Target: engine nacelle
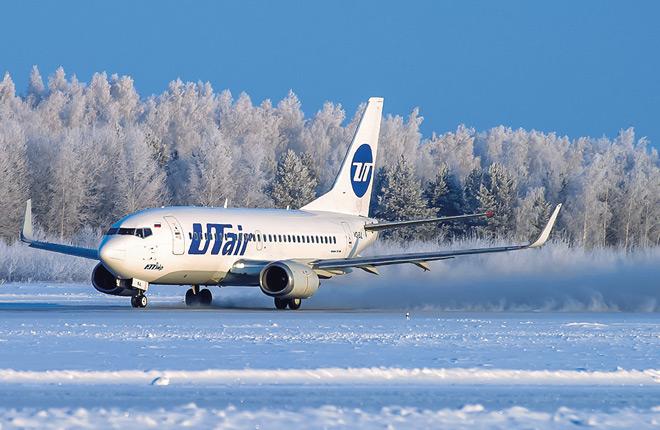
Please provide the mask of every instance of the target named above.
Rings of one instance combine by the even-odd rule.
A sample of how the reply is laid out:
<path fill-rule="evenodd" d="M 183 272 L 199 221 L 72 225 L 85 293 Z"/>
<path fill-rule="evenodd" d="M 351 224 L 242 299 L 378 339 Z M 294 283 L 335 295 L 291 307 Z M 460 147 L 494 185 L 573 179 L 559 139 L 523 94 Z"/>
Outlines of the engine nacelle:
<path fill-rule="evenodd" d="M 291 261 L 279 261 L 270 264 L 261 271 L 259 277 L 260 283 L 260 287 L 263 293 L 272 297 L 283 298 L 287 299 L 294 298 L 299 298 L 304 299 L 312 296 L 318 290 L 320 282 L 318 277 L 314 271 L 306 265 Z"/>
<path fill-rule="evenodd" d="M 94 269 L 92 275 L 92 283 L 95 289 L 100 292 L 106 294 L 118 296 L 134 296 L 138 294 L 140 290 L 132 287 L 132 279 L 118 279 L 100 262 Z"/>

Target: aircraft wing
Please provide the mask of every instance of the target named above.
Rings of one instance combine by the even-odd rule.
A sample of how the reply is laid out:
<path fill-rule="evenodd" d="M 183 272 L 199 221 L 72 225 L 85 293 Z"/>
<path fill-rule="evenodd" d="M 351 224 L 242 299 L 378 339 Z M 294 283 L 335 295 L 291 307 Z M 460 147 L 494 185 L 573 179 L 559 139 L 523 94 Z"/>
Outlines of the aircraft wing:
<path fill-rule="evenodd" d="M 415 264 L 421 267 L 425 270 L 429 270 L 426 262 L 453 258 L 457 256 L 479 254 L 505 252 L 531 248 L 537 248 L 543 246 L 547 240 L 553 228 L 562 205 L 558 204 L 554 210 L 548 222 L 536 240 L 528 244 L 498 247 L 467 249 L 463 250 L 435 251 L 418 253 L 409 253 L 380 256 L 357 257 L 353 258 L 335 259 L 327 259 L 312 261 L 311 266 L 316 270 L 335 270 L 355 267 L 360 268 L 369 272 L 377 273 L 375 267 L 389 265 L 407 263 Z"/>
<path fill-rule="evenodd" d="M 24 222 L 20 235 L 20 240 L 25 243 L 27 243 L 29 247 L 80 257 L 86 258 L 94 260 L 99 260 L 98 249 L 93 249 L 74 246 L 40 241 L 35 240 L 33 237 L 33 233 L 31 207 L 31 200 L 26 201 L 26 208 Z"/>
<path fill-rule="evenodd" d="M 397 221 L 390 222 L 386 221 L 364 225 L 365 230 L 377 231 L 394 228 L 406 227 L 429 223 L 438 223 L 468 219 L 472 218 L 485 217 L 491 218 L 494 214 L 491 210 L 483 213 L 461 215 L 422 219 L 415 220 Z"/>

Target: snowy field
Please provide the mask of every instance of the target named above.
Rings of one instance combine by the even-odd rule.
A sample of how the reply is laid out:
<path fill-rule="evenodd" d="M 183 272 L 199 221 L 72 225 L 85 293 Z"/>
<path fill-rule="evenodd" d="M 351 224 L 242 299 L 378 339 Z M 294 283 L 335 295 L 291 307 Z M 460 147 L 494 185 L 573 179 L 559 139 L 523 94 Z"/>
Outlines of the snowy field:
<path fill-rule="evenodd" d="M 0 428 L 176 428 L 180 427 L 243 428 L 503 428 L 657 428 L 660 424 L 660 316 L 655 313 L 624 313 L 468 312 L 413 309 L 408 320 L 404 311 L 368 309 L 326 309 L 311 301 L 298 312 L 272 311 L 256 290 L 213 290 L 217 298 L 212 309 L 186 309 L 182 303 L 183 287 L 154 287 L 148 310 L 133 310 L 126 299 L 103 296 L 84 284 L 4 284 L 0 290 Z M 241 299 L 250 306 L 239 309 Z"/>

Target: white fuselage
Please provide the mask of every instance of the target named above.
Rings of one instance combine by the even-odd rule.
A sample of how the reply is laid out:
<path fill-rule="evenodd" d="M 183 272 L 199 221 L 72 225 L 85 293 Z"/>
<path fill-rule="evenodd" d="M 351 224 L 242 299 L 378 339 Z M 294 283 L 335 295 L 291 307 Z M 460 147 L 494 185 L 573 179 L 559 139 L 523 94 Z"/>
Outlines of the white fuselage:
<path fill-rule="evenodd" d="M 104 265 L 119 278 L 131 278 L 157 284 L 200 284 L 205 285 L 243 283 L 229 273 L 232 268 L 242 267 L 244 262 L 290 260 L 306 261 L 320 259 L 353 257 L 374 242 L 378 234 L 364 229 L 364 225 L 376 221 L 370 218 L 329 212 L 296 210 L 182 207 L 167 207 L 140 211 L 124 218 L 113 225 L 109 235 L 105 235 L 99 247 L 99 255 Z M 143 234 L 133 234 L 134 229 L 143 229 Z"/>

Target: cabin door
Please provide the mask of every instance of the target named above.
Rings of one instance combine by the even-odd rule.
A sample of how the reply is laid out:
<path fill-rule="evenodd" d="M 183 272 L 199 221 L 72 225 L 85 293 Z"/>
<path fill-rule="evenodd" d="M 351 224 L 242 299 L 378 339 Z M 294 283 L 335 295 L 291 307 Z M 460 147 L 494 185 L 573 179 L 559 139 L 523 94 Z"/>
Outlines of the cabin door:
<path fill-rule="evenodd" d="M 172 251 L 174 255 L 180 255 L 184 254 L 185 250 L 185 242 L 183 232 L 181 226 L 179 222 L 175 217 L 171 216 L 164 216 L 165 219 L 172 233 Z"/>

